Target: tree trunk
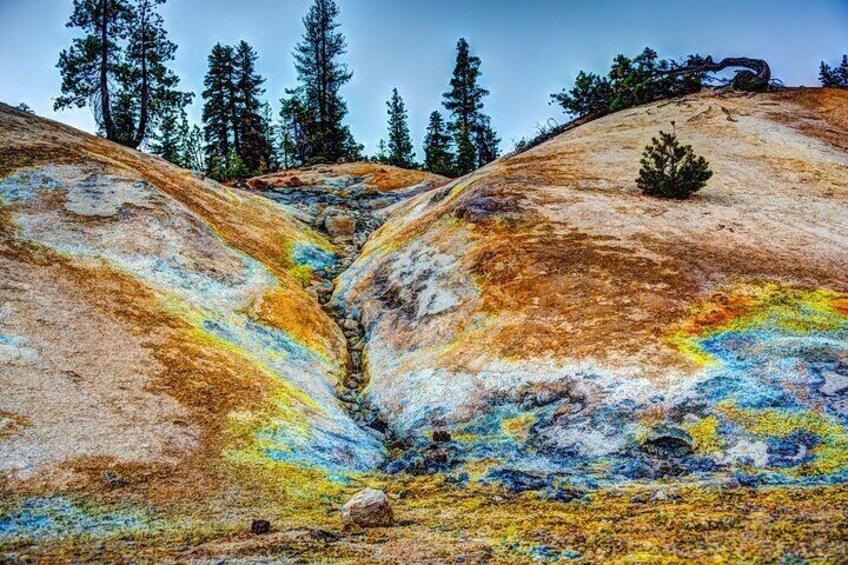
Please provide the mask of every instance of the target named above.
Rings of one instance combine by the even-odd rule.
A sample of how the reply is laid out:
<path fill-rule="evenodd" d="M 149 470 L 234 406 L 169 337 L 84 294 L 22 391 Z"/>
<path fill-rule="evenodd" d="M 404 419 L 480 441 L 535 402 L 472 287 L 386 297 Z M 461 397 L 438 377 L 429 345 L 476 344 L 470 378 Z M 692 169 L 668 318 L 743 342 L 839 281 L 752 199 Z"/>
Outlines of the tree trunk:
<path fill-rule="evenodd" d="M 108 30 L 109 6 L 110 0 L 101 0 L 102 4 L 101 17 L 101 51 L 100 74 L 101 116 L 107 139 L 112 141 L 116 141 L 116 134 L 111 114 L 108 78 L 109 45 Z"/>
<path fill-rule="evenodd" d="M 141 44 L 141 72 L 142 80 L 140 98 L 140 112 L 138 130 L 132 142 L 132 148 L 138 148 L 144 140 L 149 118 L 149 81 L 147 65 L 147 28 L 149 15 L 147 11 L 148 6 L 144 5 L 140 14 L 141 20 L 139 23 L 140 27 Z"/>
<path fill-rule="evenodd" d="M 701 65 L 692 65 L 671 70 L 662 74 L 671 75 L 711 72 L 718 72 L 731 67 L 742 67 L 746 70 L 738 71 L 730 84 L 734 89 L 747 92 L 764 92 L 769 89 L 771 77 L 770 68 L 766 61 L 758 59 L 742 58 L 726 58 L 715 64 L 712 57 L 708 56 Z"/>

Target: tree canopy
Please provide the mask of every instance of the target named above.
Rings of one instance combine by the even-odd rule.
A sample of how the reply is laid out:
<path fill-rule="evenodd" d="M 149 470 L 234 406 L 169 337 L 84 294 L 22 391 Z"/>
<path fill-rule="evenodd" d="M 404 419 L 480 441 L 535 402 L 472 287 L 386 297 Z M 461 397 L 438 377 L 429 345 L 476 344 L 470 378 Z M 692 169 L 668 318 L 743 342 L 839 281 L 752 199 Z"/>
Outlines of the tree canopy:
<path fill-rule="evenodd" d="M 58 64 L 62 78 L 61 94 L 54 103 L 55 109 L 91 106 L 100 132 L 108 139 L 135 148 L 143 143 L 153 128 L 169 111 L 172 106 L 182 104 L 186 95 L 176 90 L 180 79 L 166 66 L 174 57 L 177 46 L 168 39 L 159 8 L 167 0 L 74 0 L 74 9 L 66 27 L 81 29 L 82 36 L 73 39 L 71 47 L 61 52 Z"/>
<path fill-rule="evenodd" d="M 387 159 L 389 164 L 404 168 L 415 168 L 413 145 L 408 124 L 408 114 L 403 100 L 399 93 L 397 88 L 394 88 L 390 100 L 386 103 L 388 110 L 388 152 Z"/>
<path fill-rule="evenodd" d="M 341 26 L 337 21 L 339 10 L 334 0 L 314 0 L 303 20 L 305 30 L 301 41 L 297 44 L 294 54 L 299 86 L 294 92 L 308 118 L 302 121 L 306 136 L 304 150 L 306 163 L 333 162 L 340 160 L 353 160 L 359 158 L 362 148 L 355 143 L 349 127 L 342 122 L 348 111 L 347 105 L 339 91 L 354 75 L 340 58 L 347 52 L 347 44 L 344 35 L 337 29 Z"/>

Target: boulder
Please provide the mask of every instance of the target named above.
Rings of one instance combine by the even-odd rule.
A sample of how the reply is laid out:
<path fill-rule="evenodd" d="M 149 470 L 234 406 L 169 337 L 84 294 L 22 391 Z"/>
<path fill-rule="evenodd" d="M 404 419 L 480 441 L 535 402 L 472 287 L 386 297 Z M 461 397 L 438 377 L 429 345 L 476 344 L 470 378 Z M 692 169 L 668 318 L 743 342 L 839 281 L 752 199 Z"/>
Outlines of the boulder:
<path fill-rule="evenodd" d="M 355 495 L 344 506 L 341 512 L 343 521 L 347 524 L 354 524 L 361 527 L 386 527 L 394 525 L 394 517 L 387 495 L 382 491 L 370 488 L 366 488 Z"/>
<path fill-rule="evenodd" d="M 324 225 L 329 235 L 334 239 L 351 240 L 356 230 L 356 222 L 352 217 L 345 215 L 333 215 L 325 217 Z"/>

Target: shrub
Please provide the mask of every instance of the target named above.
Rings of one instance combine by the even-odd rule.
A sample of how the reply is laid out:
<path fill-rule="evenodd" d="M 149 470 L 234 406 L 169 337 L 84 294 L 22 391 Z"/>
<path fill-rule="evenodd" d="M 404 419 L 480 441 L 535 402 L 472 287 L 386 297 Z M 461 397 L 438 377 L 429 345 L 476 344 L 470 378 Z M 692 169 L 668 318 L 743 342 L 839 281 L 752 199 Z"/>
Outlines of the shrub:
<path fill-rule="evenodd" d="M 712 177 L 713 173 L 709 168 L 709 164 L 704 157 L 695 155 L 690 145 L 680 145 L 675 132 L 667 133 L 660 131 L 659 138 L 653 138 L 651 143 L 646 147 L 641 160 L 641 167 L 637 183 L 644 195 L 678 199 L 685 199 L 705 186 L 706 182 Z"/>

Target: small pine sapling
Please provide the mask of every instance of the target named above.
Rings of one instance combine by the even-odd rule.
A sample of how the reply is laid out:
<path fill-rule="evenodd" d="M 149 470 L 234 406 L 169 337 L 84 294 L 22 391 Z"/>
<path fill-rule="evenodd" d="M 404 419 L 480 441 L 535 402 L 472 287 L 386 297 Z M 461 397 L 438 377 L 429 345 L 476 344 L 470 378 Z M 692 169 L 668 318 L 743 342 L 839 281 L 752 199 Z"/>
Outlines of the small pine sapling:
<path fill-rule="evenodd" d="M 690 145 L 683 145 L 678 141 L 676 129 L 671 133 L 659 132 L 659 138 L 653 138 L 651 143 L 644 150 L 637 184 L 644 195 L 675 199 L 686 199 L 703 187 L 713 174 L 706 159 L 695 154 Z"/>

